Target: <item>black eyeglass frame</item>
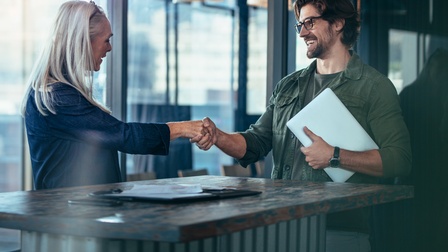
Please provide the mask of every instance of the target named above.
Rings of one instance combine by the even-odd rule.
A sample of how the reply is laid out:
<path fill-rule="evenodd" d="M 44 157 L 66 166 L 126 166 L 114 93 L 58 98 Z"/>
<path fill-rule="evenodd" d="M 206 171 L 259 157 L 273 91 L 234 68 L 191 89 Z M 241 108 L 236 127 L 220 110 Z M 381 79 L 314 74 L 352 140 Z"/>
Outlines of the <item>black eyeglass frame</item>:
<path fill-rule="evenodd" d="M 298 22 L 298 23 L 294 25 L 295 31 L 296 29 L 297 34 L 300 34 L 302 27 L 302 26 L 306 28 L 305 29 L 309 31 L 309 30 L 313 29 L 314 25 L 314 21 L 315 19 L 319 19 L 324 18 L 321 16 L 317 16 L 313 17 L 309 17 L 307 18 L 302 22 Z"/>

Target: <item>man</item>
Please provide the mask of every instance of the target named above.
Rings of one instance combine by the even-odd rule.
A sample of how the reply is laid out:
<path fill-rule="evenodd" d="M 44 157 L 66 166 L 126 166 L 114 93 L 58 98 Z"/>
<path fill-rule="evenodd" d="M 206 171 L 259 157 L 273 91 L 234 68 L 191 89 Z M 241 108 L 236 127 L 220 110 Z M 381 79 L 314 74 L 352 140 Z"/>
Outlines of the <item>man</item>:
<path fill-rule="evenodd" d="M 364 64 L 356 53 L 350 50 L 359 35 L 359 17 L 350 0 L 298 0 L 293 4 L 297 21 L 296 30 L 307 46 L 307 57 L 316 59 L 310 66 L 286 76 L 277 85 L 270 99 L 267 109 L 254 125 L 244 132 L 228 134 L 218 129 L 213 133 L 215 145 L 225 153 L 237 159 L 243 167 L 253 163 L 273 150 L 273 164 L 272 179 L 288 179 L 314 181 L 331 181 L 323 169 L 329 166 L 329 161 L 339 149 L 339 167 L 356 172 L 347 182 L 358 183 L 377 183 L 379 178 L 408 175 L 411 165 L 411 155 L 409 135 L 402 117 L 397 93 L 391 81 L 374 69 Z M 286 126 L 286 122 L 296 114 L 326 87 L 331 88 L 377 144 L 380 149 L 358 152 L 340 149 L 336 146 L 331 146 L 322 138 L 305 127 L 305 132 L 314 142 L 306 149 Z M 370 251 L 369 238 L 368 209 L 358 209 L 350 211 L 329 215 L 327 219 L 327 251 Z M 198 143 L 198 147 L 206 149 L 209 145 L 203 146 Z"/>

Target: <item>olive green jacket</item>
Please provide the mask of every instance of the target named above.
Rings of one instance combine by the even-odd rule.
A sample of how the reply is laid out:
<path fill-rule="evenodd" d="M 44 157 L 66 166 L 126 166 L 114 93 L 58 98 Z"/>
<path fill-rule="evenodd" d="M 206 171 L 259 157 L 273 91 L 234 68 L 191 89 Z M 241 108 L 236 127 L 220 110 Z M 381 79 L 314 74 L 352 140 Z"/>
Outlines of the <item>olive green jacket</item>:
<path fill-rule="evenodd" d="M 411 151 L 409 134 L 402 115 L 397 92 L 390 80 L 373 68 L 363 63 L 356 53 L 352 52 L 352 56 L 347 67 L 329 86 L 367 132 L 378 145 L 382 161 L 384 178 L 388 178 L 409 175 L 411 167 Z M 286 123 L 304 107 L 304 100 L 308 84 L 312 74 L 316 71 L 316 60 L 309 67 L 295 72 L 285 77 L 277 84 L 264 114 L 246 132 L 241 132 L 247 143 L 247 150 L 245 156 L 238 161 L 243 166 L 253 163 L 265 156 L 272 150 L 273 160 L 273 167 L 271 177 L 275 179 L 287 179 L 311 181 L 332 181 L 323 169 L 315 170 L 308 165 L 303 158 L 299 160 L 301 144 L 291 131 L 287 128 Z M 351 224 L 345 217 L 337 218 L 335 226 L 345 226 L 348 230 L 352 229 L 368 232 L 367 218 L 368 212 L 360 213 L 358 210 L 357 214 L 351 212 L 347 217 L 352 219 Z M 355 173 L 347 182 L 358 183 L 378 183 L 378 178 L 359 173 Z M 328 222 L 331 226 L 331 217 Z"/>
<path fill-rule="evenodd" d="M 378 145 L 383 164 L 383 172 L 385 178 L 408 175 L 411 167 L 411 151 L 409 134 L 403 119 L 397 92 L 390 80 L 371 67 L 364 64 L 356 53 L 352 53 L 347 69 L 333 82 L 329 86 L 367 132 Z M 256 161 L 265 156 L 272 150 L 274 166 L 272 172 L 272 179 L 288 179 L 314 181 L 332 181 L 323 170 L 314 170 L 305 163 L 299 163 L 297 158 L 300 151 L 300 142 L 286 126 L 286 122 L 303 108 L 306 91 L 310 77 L 317 67 L 314 61 L 309 67 L 295 72 L 282 79 L 275 88 L 265 112 L 247 131 L 241 133 L 247 141 L 247 150 L 245 156 L 239 160 L 240 164 L 245 166 Z M 347 182 L 375 183 L 377 179 L 366 175 L 356 173 Z"/>

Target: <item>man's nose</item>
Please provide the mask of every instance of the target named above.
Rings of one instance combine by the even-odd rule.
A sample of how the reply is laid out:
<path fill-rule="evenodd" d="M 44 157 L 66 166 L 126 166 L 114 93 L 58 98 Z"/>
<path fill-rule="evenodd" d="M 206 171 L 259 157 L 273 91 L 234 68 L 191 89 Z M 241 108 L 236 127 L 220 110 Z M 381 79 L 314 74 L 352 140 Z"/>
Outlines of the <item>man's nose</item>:
<path fill-rule="evenodd" d="M 301 37 L 303 37 L 309 34 L 309 31 L 303 26 L 302 25 L 299 35 Z"/>

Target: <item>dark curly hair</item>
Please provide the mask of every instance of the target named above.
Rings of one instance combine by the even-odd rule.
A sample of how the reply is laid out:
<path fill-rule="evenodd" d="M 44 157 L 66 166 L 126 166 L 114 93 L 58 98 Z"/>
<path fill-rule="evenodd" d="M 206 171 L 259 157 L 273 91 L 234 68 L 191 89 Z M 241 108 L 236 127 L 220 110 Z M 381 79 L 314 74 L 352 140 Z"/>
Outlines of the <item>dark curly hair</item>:
<path fill-rule="evenodd" d="M 360 19 L 359 14 L 354 7 L 350 0 L 297 0 L 294 4 L 294 8 L 295 16 L 298 21 L 300 16 L 300 11 L 303 6 L 310 4 L 314 6 L 318 11 L 322 18 L 331 24 L 333 24 L 336 20 L 341 19 L 345 19 L 345 24 L 342 30 L 343 34 L 341 42 L 349 48 L 354 45 L 358 37 L 360 30 Z"/>

